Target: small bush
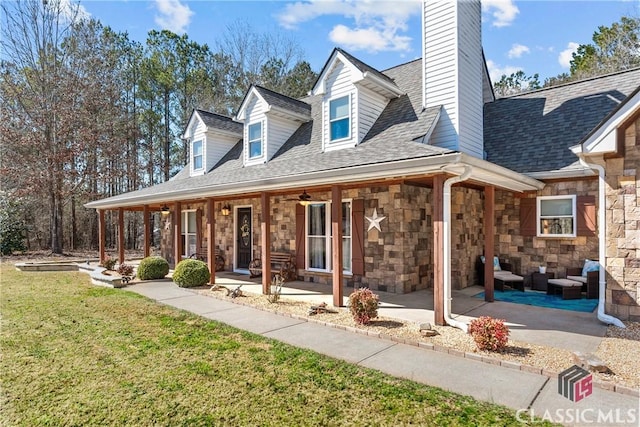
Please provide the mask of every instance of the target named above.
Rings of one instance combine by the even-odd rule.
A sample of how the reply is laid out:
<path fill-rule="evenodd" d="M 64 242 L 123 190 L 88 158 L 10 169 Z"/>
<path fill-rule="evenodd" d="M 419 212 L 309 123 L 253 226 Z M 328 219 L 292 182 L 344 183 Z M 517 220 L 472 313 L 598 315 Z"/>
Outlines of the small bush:
<path fill-rule="evenodd" d="M 153 256 L 142 259 L 138 267 L 137 273 L 139 280 L 148 280 L 159 279 L 163 278 L 168 274 L 169 270 L 169 265 L 167 261 L 163 258 L 158 256 Z"/>
<path fill-rule="evenodd" d="M 104 261 L 100 265 L 108 270 L 113 270 L 116 263 L 117 262 L 116 259 L 110 257 L 106 257 Z"/>
<path fill-rule="evenodd" d="M 194 259 L 185 259 L 178 264 L 173 275 L 173 280 L 179 287 L 194 287 L 206 285 L 210 278 L 210 273 L 207 264 L 202 261 Z"/>
<path fill-rule="evenodd" d="M 355 321 L 360 324 L 368 324 L 372 319 L 377 317 L 377 313 L 379 302 L 379 297 L 367 288 L 359 288 L 352 293 L 349 297 L 348 303 L 350 311 Z"/>
<path fill-rule="evenodd" d="M 503 351 L 508 342 L 509 328 L 504 324 L 504 320 L 500 319 L 495 319 L 488 316 L 483 316 L 471 321 L 468 331 L 476 343 L 478 349 L 492 351 Z"/>
<path fill-rule="evenodd" d="M 133 272 L 134 270 L 133 266 L 123 263 L 118 267 L 118 274 L 119 274 L 124 277 L 124 276 L 129 277 L 133 276 Z"/>

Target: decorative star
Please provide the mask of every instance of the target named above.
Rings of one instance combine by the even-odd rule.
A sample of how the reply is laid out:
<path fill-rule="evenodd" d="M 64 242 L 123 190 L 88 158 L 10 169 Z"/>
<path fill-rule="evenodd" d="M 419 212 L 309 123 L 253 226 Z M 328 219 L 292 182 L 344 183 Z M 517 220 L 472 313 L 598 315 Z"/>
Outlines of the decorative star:
<path fill-rule="evenodd" d="M 366 215 L 365 217 L 369 222 L 369 226 L 367 231 L 369 231 L 373 228 L 375 228 L 379 231 L 381 231 L 380 224 L 380 222 L 386 218 L 385 216 L 378 216 L 376 207 L 374 209 L 372 217 L 368 217 Z"/>

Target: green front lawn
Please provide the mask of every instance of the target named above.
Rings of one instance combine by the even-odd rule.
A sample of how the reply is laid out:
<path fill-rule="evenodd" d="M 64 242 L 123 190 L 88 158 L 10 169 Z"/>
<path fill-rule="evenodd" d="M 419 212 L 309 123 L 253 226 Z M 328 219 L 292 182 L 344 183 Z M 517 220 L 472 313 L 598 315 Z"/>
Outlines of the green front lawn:
<path fill-rule="evenodd" d="M 1 388 L 0 415 L 3 425 L 318 425 L 522 425 L 515 417 L 515 411 L 412 382 L 396 378 L 267 339 L 158 304 L 130 292 L 91 286 L 87 275 L 82 273 L 28 273 L 16 271 L 11 264 L 0 265 L 1 307 L 2 314 L 0 374 Z"/>

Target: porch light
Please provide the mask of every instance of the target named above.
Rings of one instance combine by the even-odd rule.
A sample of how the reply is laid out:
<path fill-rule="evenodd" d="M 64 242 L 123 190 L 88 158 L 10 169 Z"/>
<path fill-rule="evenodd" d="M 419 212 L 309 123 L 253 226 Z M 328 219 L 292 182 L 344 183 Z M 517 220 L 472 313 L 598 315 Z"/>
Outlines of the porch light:
<path fill-rule="evenodd" d="M 170 213 L 170 209 L 166 204 L 162 206 L 161 211 L 161 216 L 167 218 Z"/>
<path fill-rule="evenodd" d="M 221 208 L 221 212 L 223 216 L 229 216 L 231 211 L 231 208 L 229 204 L 227 203 Z"/>

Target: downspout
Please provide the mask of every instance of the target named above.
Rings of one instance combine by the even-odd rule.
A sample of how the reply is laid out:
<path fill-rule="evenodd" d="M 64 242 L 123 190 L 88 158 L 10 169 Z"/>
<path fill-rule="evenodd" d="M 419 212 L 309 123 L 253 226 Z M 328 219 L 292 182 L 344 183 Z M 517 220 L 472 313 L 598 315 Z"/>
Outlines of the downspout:
<path fill-rule="evenodd" d="M 468 324 L 456 320 L 451 317 L 451 224 L 451 188 L 453 184 L 463 181 L 468 179 L 472 171 L 470 166 L 464 165 L 464 171 L 461 175 L 452 177 L 445 180 L 443 187 L 443 217 L 444 225 L 443 236 L 444 254 L 443 258 L 444 264 L 443 293 L 444 307 L 444 320 L 449 325 L 460 329 L 466 333 L 468 329 Z"/>
<path fill-rule="evenodd" d="M 593 163 L 587 163 L 583 156 L 579 154 L 579 160 L 582 165 L 588 168 L 597 170 L 599 175 L 598 184 L 598 227 L 599 263 L 599 297 L 597 313 L 597 318 L 604 323 L 616 326 L 622 328 L 626 328 L 621 320 L 605 313 L 605 300 L 606 278 L 605 264 L 606 250 L 606 235 L 605 182 L 605 170 L 603 166 Z"/>

